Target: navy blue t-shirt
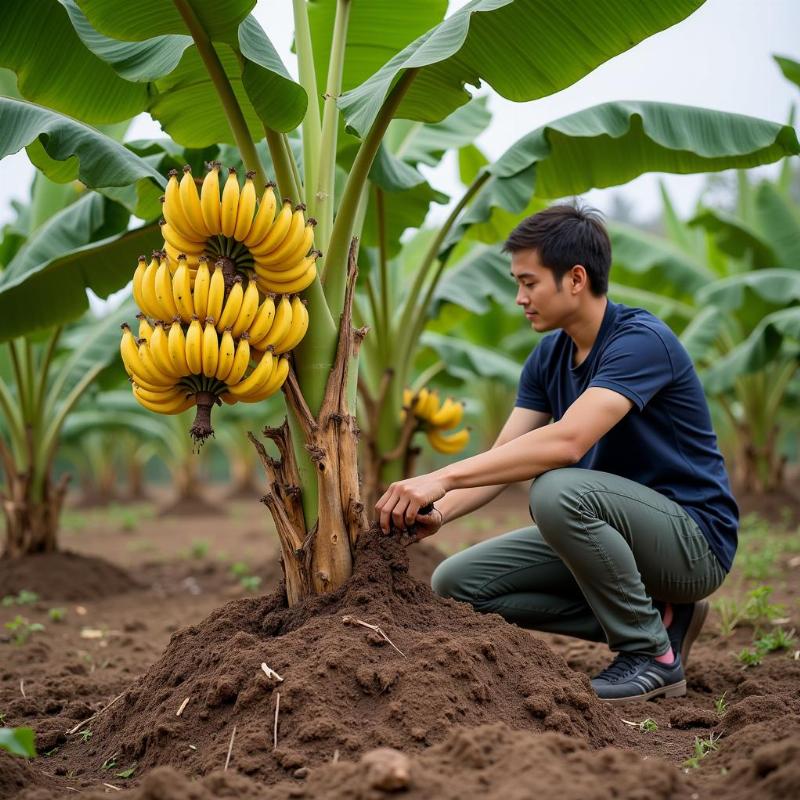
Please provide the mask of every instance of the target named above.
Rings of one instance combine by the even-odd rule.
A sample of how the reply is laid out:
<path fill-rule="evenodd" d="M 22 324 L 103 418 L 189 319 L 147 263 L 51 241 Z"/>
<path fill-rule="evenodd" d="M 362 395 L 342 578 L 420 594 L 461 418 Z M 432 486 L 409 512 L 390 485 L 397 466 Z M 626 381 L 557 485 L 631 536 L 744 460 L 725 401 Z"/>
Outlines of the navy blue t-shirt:
<path fill-rule="evenodd" d="M 605 387 L 629 398 L 635 407 L 586 453 L 575 467 L 603 471 L 625 477 L 653 489 L 682 506 L 697 523 L 724 569 L 729 572 L 737 546 L 738 508 L 732 496 L 722 456 L 719 451 L 703 389 L 688 353 L 667 324 L 645 310 L 614 303 L 609 300 L 597 338 L 586 360 L 574 367 L 574 341 L 562 330 L 546 335 L 525 360 L 515 406 L 549 413 L 556 422 L 588 387 Z"/>

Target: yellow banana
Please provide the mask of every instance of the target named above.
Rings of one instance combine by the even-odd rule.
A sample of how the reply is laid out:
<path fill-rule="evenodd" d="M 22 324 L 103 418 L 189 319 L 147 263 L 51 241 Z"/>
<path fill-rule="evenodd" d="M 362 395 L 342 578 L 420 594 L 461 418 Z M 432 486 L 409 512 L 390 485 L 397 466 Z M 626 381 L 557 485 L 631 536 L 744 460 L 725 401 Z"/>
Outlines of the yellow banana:
<path fill-rule="evenodd" d="M 126 372 L 130 375 L 139 375 L 146 381 L 152 383 L 150 376 L 145 371 L 138 353 L 137 339 L 133 335 L 132 331 L 127 323 L 122 323 L 121 327 L 123 332 L 120 342 L 120 353 Z"/>
<path fill-rule="evenodd" d="M 272 372 L 274 359 L 271 350 L 267 350 L 264 356 L 252 371 L 249 376 L 234 385 L 229 385 L 228 392 L 237 399 L 242 397 L 246 397 L 262 387 L 268 380 Z"/>
<path fill-rule="evenodd" d="M 167 244 L 171 246 L 177 253 L 183 253 L 189 255 L 199 256 L 203 251 L 205 247 L 205 239 L 199 241 L 190 239 L 183 236 L 167 222 L 163 221 L 160 225 L 161 234 Z"/>
<path fill-rule="evenodd" d="M 147 261 L 146 256 L 142 255 L 138 257 L 138 264 L 134 274 L 132 288 L 134 299 L 138 307 L 142 308 L 142 280 L 147 267 Z"/>
<path fill-rule="evenodd" d="M 232 327 L 232 336 L 237 339 L 240 337 L 243 332 L 249 328 L 258 310 L 259 304 L 259 293 L 256 281 L 252 279 L 248 281 L 247 287 L 244 293 L 240 310 Z"/>
<path fill-rule="evenodd" d="M 220 380 L 225 380 L 230 372 L 235 358 L 236 346 L 230 328 L 224 331 L 219 344 L 218 353 L 218 362 L 214 377 Z"/>
<path fill-rule="evenodd" d="M 171 400 L 156 403 L 144 398 L 140 395 L 141 390 L 134 387 L 133 393 L 138 402 L 145 408 L 156 413 L 171 415 L 179 414 L 195 405 L 195 398 L 193 394 L 186 397 L 178 396 Z"/>
<path fill-rule="evenodd" d="M 168 341 L 168 351 L 174 374 L 181 377 L 189 375 L 191 371 L 188 365 L 186 357 L 186 338 L 180 322 L 177 319 L 171 324 L 167 339 Z"/>
<path fill-rule="evenodd" d="M 155 403 L 161 403 L 172 400 L 177 397 L 184 398 L 189 391 L 185 387 L 177 385 L 167 389 L 154 390 L 148 389 L 137 384 L 136 388 L 138 395 L 145 399 Z"/>
<path fill-rule="evenodd" d="M 413 411 L 416 418 L 423 419 L 421 413 L 427 404 L 430 392 L 426 386 L 417 391 L 416 398 L 413 403 Z"/>
<path fill-rule="evenodd" d="M 158 369 L 166 376 L 174 378 L 180 377 L 178 373 L 174 368 L 169 352 L 168 343 L 168 336 L 165 331 L 162 323 L 159 321 L 155 323 L 152 335 L 148 342 L 148 348 L 153 361 Z"/>
<path fill-rule="evenodd" d="M 172 279 L 172 294 L 174 303 L 178 314 L 183 322 L 189 323 L 192 317 L 195 312 L 193 302 L 190 276 L 185 256 L 179 258 L 179 265 Z"/>
<path fill-rule="evenodd" d="M 234 385 L 240 382 L 246 371 L 250 360 L 250 354 L 249 337 L 247 332 L 242 334 L 236 347 L 235 353 L 232 365 L 228 374 L 223 379 L 228 385 Z"/>
<path fill-rule="evenodd" d="M 149 343 L 144 339 L 138 339 L 138 349 L 139 357 L 143 371 L 141 374 L 148 382 L 155 386 L 162 387 L 168 387 L 173 385 L 177 382 L 174 376 L 165 373 L 158 367 L 149 348 Z"/>
<path fill-rule="evenodd" d="M 210 283 L 207 301 L 206 315 L 218 320 L 221 316 L 225 297 L 225 284 L 222 263 L 218 261 L 210 277 Z"/>
<path fill-rule="evenodd" d="M 192 227 L 194 234 L 193 239 L 204 239 L 212 233 L 206 226 L 203 218 L 198 190 L 191 172 L 191 167 L 187 164 L 183 169 L 183 176 L 179 183 L 181 204 L 186 218 Z"/>
<path fill-rule="evenodd" d="M 199 375 L 202 374 L 202 350 L 203 328 L 196 314 L 189 325 L 186 335 L 185 356 L 191 374 Z"/>
<path fill-rule="evenodd" d="M 275 314 L 274 296 L 268 295 L 260 305 L 252 322 L 247 332 L 251 341 L 255 345 L 259 343 L 268 333 Z"/>
<path fill-rule="evenodd" d="M 132 374 L 129 378 L 132 384 L 150 391 L 160 392 L 169 391 L 169 388 L 152 384 L 136 374 Z"/>
<path fill-rule="evenodd" d="M 426 405 L 420 412 L 425 421 L 429 422 L 432 416 L 437 413 L 441 405 L 441 401 L 437 389 L 429 393 Z"/>
<path fill-rule="evenodd" d="M 265 237 L 260 243 L 249 248 L 254 258 L 266 255 L 280 245 L 286 236 L 293 221 L 293 214 L 291 200 L 285 199 L 282 207 Z"/>
<path fill-rule="evenodd" d="M 241 191 L 239 198 L 235 227 L 233 235 L 234 239 L 242 242 L 246 239 L 251 227 L 253 221 L 256 204 L 256 190 L 253 182 L 254 172 L 247 172 L 244 186 Z"/>
<path fill-rule="evenodd" d="M 283 339 L 290 327 L 292 322 L 292 309 L 291 302 L 285 294 L 278 303 L 276 307 L 275 317 L 267 335 L 258 344 L 258 349 L 264 350 L 270 345 L 274 346 Z"/>
<path fill-rule="evenodd" d="M 164 252 L 167 258 L 169 268 L 173 275 L 177 268 L 179 263 L 179 259 L 181 255 L 185 256 L 187 265 L 190 271 L 190 275 L 194 274 L 199 264 L 199 259 L 203 256 L 195 254 L 188 254 L 173 247 L 168 242 L 164 242 Z"/>
<path fill-rule="evenodd" d="M 288 376 L 290 364 L 288 356 L 282 356 L 274 361 L 270 376 L 266 382 L 258 389 L 246 395 L 238 397 L 240 402 L 251 403 L 259 402 L 276 393 L 283 384 Z"/>
<path fill-rule="evenodd" d="M 207 317 L 204 324 L 203 332 L 201 353 L 202 367 L 202 373 L 207 377 L 211 378 L 215 377 L 216 372 L 219 360 L 219 341 L 213 318 Z"/>
<path fill-rule="evenodd" d="M 155 286 L 156 296 L 161 312 L 158 318 L 163 321 L 171 321 L 179 313 L 173 297 L 173 292 L 171 275 L 168 268 L 167 259 L 161 261 L 156 273 Z"/>
<path fill-rule="evenodd" d="M 448 435 L 442 434 L 435 430 L 430 430 L 426 434 L 430 443 L 438 452 L 448 454 L 454 454 L 463 450 L 469 440 L 470 433 L 468 428 L 464 428 L 456 433 Z"/>
<path fill-rule="evenodd" d="M 149 339 L 152 334 L 153 330 L 145 314 L 141 312 L 136 315 L 136 317 L 139 321 L 138 334 L 138 338 L 145 338 Z"/>
<path fill-rule="evenodd" d="M 285 270 L 278 271 L 271 268 L 264 268 L 258 262 L 254 266 L 256 275 L 266 282 L 273 282 L 277 284 L 294 282 L 304 275 L 321 254 L 318 250 L 314 250 L 307 256 L 303 258 L 296 264 Z"/>
<path fill-rule="evenodd" d="M 169 177 L 162 209 L 163 216 L 170 226 L 184 238 L 190 240 L 196 237 L 191 224 L 187 218 L 182 206 L 179 183 L 177 178 L 178 172 L 174 169 L 169 172 Z"/>
<path fill-rule="evenodd" d="M 204 179 L 201 190 L 200 198 L 201 210 L 205 226 L 211 235 L 219 234 L 221 227 L 220 196 L 219 180 L 220 162 L 214 161 L 209 164 L 209 170 Z"/>
<path fill-rule="evenodd" d="M 207 315 L 209 291 L 211 277 L 208 265 L 208 260 L 206 256 L 201 256 L 199 262 L 194 282 L 192 297 L 194 314 L 201 318 L 205 318 Z"/>
<path fill-rule="evenodd" d="M 232 237 L 235 232 L 240 190 L 235 168 L 230 168 L 222 193 L 221 212 L 221 231 L 225 237 Z"/>
<path fill-rule="evenodd" d="M 274 292 L 286 294 L 295 293 L 302 291 L 310 286 L 317 274 L 316 262 L 316 256 L 311 256 L 312 262 L 303 274 L 294 280 L 285 282 L 277 280 L 273 278 L 267 279 L 263 278 L 258 272 L 256 273 L 259 284 L 259 289 L 264 293 Z"/>
<path fill-rule="evenodd" d="M 455 401 L 452 398 L 448 397 L 437 412 L 430 418 L 431 424 L 440 429 L 447 430 L 456 427 L 463 420 L 464 407 L 463 403 Z"/>
<path fill-rule="evenodd" d="M 275 354 L 279 355 L 294 349 L 303 338 L 307 331 L 309 323 L 309 315 L 305 303 L 296 295 L 292 301 L 292 321 L 288 332 L 275 346 Z"/>
<path fill-rule="evenodd" d="M 243 243 L 248 247 L 256 246 L 262 241 L 269 231 L 274 219 L 277 202 L 274 190 L 274 184 L 270 182 L 266 186 L 259 205 L 258 210 L 254 218 L 250 229 Z"/>
<path fill-rule="evenodd" d="M 228 294 L 225 304 L 216 324 L 216 328 L 220 332 L 227 327 L 231 327 L 237 318 L 242 306 L 244 294 L 241 277 L 237 275 L 236 279 Z"/>
<path fill-rule="evenodd" d="M 154 251 L 153 255 L 144 273 L 141 283 L 142 302 L 140 304 L 141 310 L 148 316 L 155 319 L 160 317 L 160 305 L 157 300 L 156 295 L 155 279 L 159 264 L 159 258 L 158 251 Z"/>
<path fill-rule="evenodd" d="M 316 221 L 312 218 L 306 222 L 304 227 L 297 236 L 294 236 L 291 229 L 282 244 L 270 253 L 255 259 L 255 266 L 267 267 L 279 271 L 292 268 L 301 259 L 308 254 L 313 242 Z"/>

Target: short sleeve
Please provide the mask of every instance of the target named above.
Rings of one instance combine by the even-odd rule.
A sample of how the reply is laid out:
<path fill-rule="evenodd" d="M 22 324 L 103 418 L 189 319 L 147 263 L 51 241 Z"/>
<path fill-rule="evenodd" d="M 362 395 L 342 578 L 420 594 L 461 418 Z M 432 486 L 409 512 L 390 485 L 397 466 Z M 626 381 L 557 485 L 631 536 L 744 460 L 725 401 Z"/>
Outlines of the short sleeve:
<path fill-rule="evenodd" d="M 543 377 L 542 360 L 545 348 L 540 343 L 529 355 L 523 366 L 520 378 L 515 406 L 523 408 L 553 414 L 547 395 L 546 384 Z"/>
<path fill-rule="evenodd" d="M 624 332 L 613 338 L 604 350 L 594 376 L 591 380 L 588 388 L 595 387 L 608 388 L 630 399 L 641 411 L 659 390 L 673 380 L 673 367 L 666 344 L 657 332 L 645 326 L 641 326 Z"/>

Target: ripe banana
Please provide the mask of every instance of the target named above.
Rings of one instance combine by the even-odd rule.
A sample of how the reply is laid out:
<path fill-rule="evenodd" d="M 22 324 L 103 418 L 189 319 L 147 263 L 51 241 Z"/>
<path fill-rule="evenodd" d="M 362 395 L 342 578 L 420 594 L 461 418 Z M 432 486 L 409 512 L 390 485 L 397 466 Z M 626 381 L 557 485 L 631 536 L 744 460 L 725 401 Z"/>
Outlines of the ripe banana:
<path fill-rule="evenodd" d="M 243 332 L 249 328 L 258 310 L 259 304 L 259 293 L 257 284 L 255 280 L 249 280 L 243 298 L 240 310 L 232 327 L 232 336 L 237 339 L 240 337 Z"/>
<path fill-rule="evenodd" d="M 156 298 L 161 312 L 157 318 L 163 321 L 171 321 L 174 317 L 178 316 L 178 310 L 173 297 L 172 281 L 166 259 L 161 261 L 156 273 L 155 284 Z"/>
<path fill-rule="evenodd" d="M 203 328 L 196 314 L 192 320 L 187 330 L 185 352 L 186 360 L 191 374 L 199 375 L 202 371 L 202 350 Z"/>
<path fill-rule="evenodd" d="M 239 199 L 235 226 L 233 237 L 238 241 L 243 242 L 249 233 L 253 221 L 256 204 L 256 190 L 253 182 L 254 172 L 247 172 L 244 186 L 241 191 Z"/>
<path fill-rule="evenodd" d="M 166 241 L 164 243 L 164 252 L 168 262 L 169 270 L 173 273 L 177 270 L 179 258 L 183 254 L 186 258 L 187 266 L 190 271 L 190 275 L 193 276 L 199 264 L 199 258 L 203 256 L 196 254 L 188 254 L 175 248 Z"/>
<path fill-rule="evenodd" d="M 275 280 L 274 278 L 268 279 L 264 279 L 257 272 L 257 278 L 259 282 L 259 287 L 263 294 L 271 291 L 281 293 L 296 293 L 305 290 L 313 282 L 317 275 L 316 263 L 312 263 L 305 272 L 298 278 L 292 281 L 286 282 Z"/>
<path fill-rule="evenodd" d="M 147 268 L 147 261 L 146 256 L 140 255 L 138 258 L 138 264 L 134 274 L 132 287 L 133 295 L 136 305 L 141 308 L 143 307 L 142 292 L 142 283 L 143 277 Z"/>
<path fill-rule="evenodd" d="M 305 222 L 302 211 L 295 211 L 289 232 L 282 243 L 268 254 L 261 256 L 255 256 L 256 265 L 276 269 L 289 268 L 307 254 L 313 243 L 314 231 L 317 222 L 313 218 Z M 299 226 L 304 223 L 304 228 Z"/>
<path fill-rule="evenodd" d="M 182 206 L 179 183 L 177 178 L 178 172 L 174 169 L 169 172 L 169 178 L 166 189 L 162 211 L 165 219 L 173 229 L 186 239 L 191 240 L 197 237 L 190 222 L 187 218 Z"/>
<path fill-rule="evenodd" d="M 229 328 L 224 331 L 219 344 L 217 370 L 216 368 L 215 377 L 220 380 L 225 380 L 230 372 L 235 358 L 236 346 L 230 329 Z"/>
<path fill-rule="evenodd" d="M 140 306 L 142 311 L 150 317 L 155 319 L 160 318 L 160 305 L 157 300 L 156 295 L 155 279 L 159 264 L 159 255 L 158 251 L 154 251 L 151 259 L 144 273 L 141 283 L 141 301 Z"/>
<path fill-rule="evenodd" d="M 193 303 L 194 314 L 203 319 L 207 316 L 209 291 L 211 277 L 209 269 L 207 256 L 200 256 L 197 272 L 195 277 L 192 297 Z"/>
<path fill-rule="evenodd" d="M 187 410 L 195 404 L 195 397 L 193 394 L 186 397 L 178 396 L 172 399 L 159 402 L 153 402 L 142 397 L 140 393 L 141 390 L 134 386 L 133 393 L 138 402 L 145 408 L 154 412 L 167 415 L 175 415 Z"/>
<path fill-rule="evenodd" d="M 249 337 L 247 332 L 242 334 L 236 347 L 233 363 L 227 376 L 221 379 L 231 386 L 239 383 L 246 372 L 250 359 L 250 354 Z"/>
<path fill-rule="evenodd" d="M 153 383 L 151 376 L 147 374 L 139 356 L 137 341 L 127 323 L 123 323 L 121 326 L 123 333 L 120 342 L 120 353 L 126 372 L 130 375 L 136 375 L 140 376 L 149 383 Z"/>
<path fill-rule="evenodd" d="M 275 214 L 277 203 L 274 190 L 274 184 L 270 182 L 266 186 L 257 211 L 248 234 L 244 240 L 244 244 L 249 248 L 258 245 L 264 238 L 272 225 Z"/>
<path fill-rule="evenodd" d="M 468 428 L 464 428 L 456 433 L 448 435 L 442 434 L 435 430 L 428 431 L 426 435 L 431 444 L 438 452 L 448 454 L 454 454 L 464 449 L 469 439 L 470 433 Z"/>
<path fill-rule="evenodd" d="M 215 266 L 213 272 L 210 277 L 210 281 L 207 302 L 206 315 L 217 319 L 221 318 L 224 301 L 225 286 L 222 262 L 218 261 Z"/>
<path fill-rule="evenodd" d="M 145 338 L 149 339 L 151 337 L 153 330 L 145 314 L 141 312 L 136 315 L 136 317 L 139 321 L 138 338 Z"/>
<path fill-rule="evenodd" d="M 235 281 L 228 294 L 225 304 L 216 324 L 218 332 L 222 331 L 227 327 L 231 327 L 237 318 L 242 306 L 244 292 L 242 286 L 242 281 L 241 276 L 237 275 Z"/>
<path fill-rule="evenodd" d="M 264 281 L 278 284 L 295 282 L 302 277 L 321 254 L 318 250 L 314 250 L 311 254 L 303 258 L 297 263 L 284 270 L 279 271 L 263 267 L 256 261 L 254 268 L 257 276 Z"/>
<path fill-rule="evenodd" d="M 272 372 L 274 360 L 271 350 L 267 350 L 264 356 L 248 376 L 235 385 L 228 385 L 228 393 L 238 400 L 239 398 L 246 397 L 264 386 Z"/>
<path fill-rule="evenodd" d="M 144 339 L 138 339 L 138 352 L 143 372 L 138 374 L 142 374 L 142 377 L 154 386 L 165 387 L 173 386 L 176 382 L 175 376 L 163 372 L 157 365 L 149 348 L 149 343 Z"/>
<path fill-rule="evenodd" d="M 180 386 L 175 386 L 167 389 L 153 390 L 145 388 L 137 384 L 136 387 L 138 395 L 144 399 L 156 403 L 161 403 L 172 400 L 177 397 L 185 398 L 187 394 L 187 388 Z"/>
<path fill-rule="evenodd" d="M 438 429 L 448 430 L 456 427 L 462 421 L 464 412 L 464 407 L 463 403 L 454 401 L 450 396 L 444 402 L 439 410 L 430 419 L 430 423 Z"/>
<path fill-rule="evenodd" d="M 174 368 L 169 352 L 168 343 L 168 337 L 161 322 L 157 321 L 155 324 L 152 335 L 148 342 L 148 348 L 152 359 L 156 366 L 164 375 L 177 379 L 178 373 Z"/>
<path fill-rule="evenodd" d="M 265 237 L 258 245 L 251 246 L 249 249 L 254 258 L 266 255 L 282 243 L 288 232 L 293 219 L 293 214 L 291 200 L 285 199 L 282 207 Z"/>
<path fill-rule="evenodd" d="M 168 351 L 174 374 L 181 377 L 189 375 L 191 371 L 188 365 L 186 357 L 186 338 L 181 325 L 180 321 L 176 320 L 171 324 L 168 336 Z"/>
<path fill-rule="evenodd" d="M 203 332 L 201 353 L 202 369 L 202 373 L 207 377 L 211 378 L 215 377 L 219 359 L 219 341 L 213 318 L 209 317 L 205 321 Z"/>
<path fill-rule="evenodd" d="M 206 227 L 212 234 L 218 233 L 221 229 L 220 195 L 219 180 L 220 162 L 214 161 L 209 164 L 209 170 L 204 179 L 201 191 L 200 199 L 202 216 Z"/>
<path fill-rule="evenodd" d="M 275 317 L 267 335 L 258 344 L 258 350 L 264 350 L 271 345 L 274 347 L 278 342 L 282 340 L 290 328 L 292 320 L 292 309 L 291 302 L 285 294 L 278 303 L 276 308 Z"/>
<path fill-rule="evenodd" d="M 172 280 L 172 293 L 177 312 L 183 322 L 189 323 L 195 312 L 193 302 L 190 277 L 185 256 L 180 256 L 178 268 L 175 273 Z"/>
<path fill-rule="evenodd" d="M 222 193 L 221 214 L 221 231 L 225 237 L 232 237 L 235 232 L 240 190 L 235 168 L 230 168 Z"/>
<path fill-rule="evenodd" d="M 284 383 L 288 375 L 290 365 L 288 356 L 282 356 L 274 361 L 272 370 L 269 378 L 259 389 L 238 398 L 240 402 L 251 403 L 259 402 L 276 393 Z"/>
<path fill-rule="evenodd" d="M 160 225 L 161 234 L 167 244 L 171 246 L 177 253 L 183 253 L 187 255 L 199 256 L 203 251 L 205 247 L 205 240 L 200 241 L 189 239 L 183 236 L 167 222 L 163 221 Z"/>
<path fill-rule="evenodd" d="M 198 190 L 191 172 L 191 167 L 187 164 L 183 169 L 183 176 L 179 183 L 181 204 L 185 215 L 194 232 L 193 239 L 204 239 L 212 233 L 206 226 L 203 218 Z"/>
<path fill-rule="evenodd" d="M 275 354 L 277 355 L 285 353 L 295 348 L 305 335 L 307 331 L 309 323 L 309 315 L 305 303 L 296 295 L 291 302 L 292 310 L 292 321 L 288 332 L 275 346 Z"/>
<path fill-rule="evenodd" d="M 275 315 L 275 305 L 273 296 L 268 295 L 259 307 L 257 312 L 247 332 L 252 343 L 256 346 L 268 333 L 273 319 Z"/>

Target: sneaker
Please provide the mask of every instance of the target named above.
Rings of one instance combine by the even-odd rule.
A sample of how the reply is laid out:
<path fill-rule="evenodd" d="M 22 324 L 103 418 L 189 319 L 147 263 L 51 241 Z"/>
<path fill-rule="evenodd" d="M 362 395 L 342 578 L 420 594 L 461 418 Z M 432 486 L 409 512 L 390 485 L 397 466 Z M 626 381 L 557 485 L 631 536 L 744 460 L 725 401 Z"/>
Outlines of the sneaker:
<path fill-rule="evenodd" d="M 693 603 L 672 603 L 673 618 L 667 630 L 673 652 L 680 655 L 682 664 L 685 669 L 688 665 L 690 651 L 704 624 L 709 612 L 710 605 L 708 600 L 704 599 Z M 666 603 L 657 601 L 653 604 L 663 616 Z"/>
<path fill-rule="evenodd" d="M 638 653 L 619 652 L 610 666 L 592 678 L 591 684 L 600 699 L 613 703 L 618 703 L 655 698 L 661 696 L 670 698 L 684 696 L 686 692 L 686 683 L 680 656 L 677 656 L 672 664 L 662 664 L 649 655 Z"/>

